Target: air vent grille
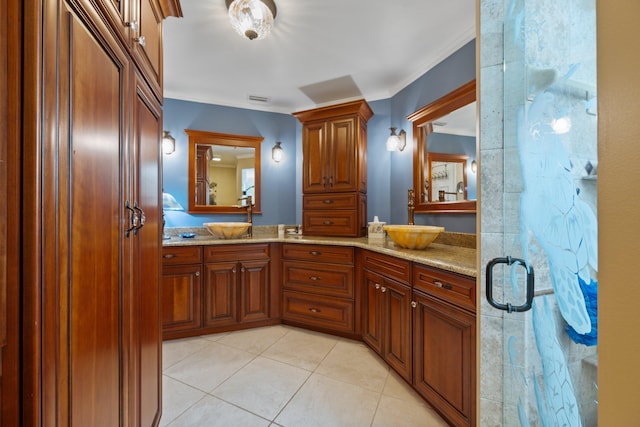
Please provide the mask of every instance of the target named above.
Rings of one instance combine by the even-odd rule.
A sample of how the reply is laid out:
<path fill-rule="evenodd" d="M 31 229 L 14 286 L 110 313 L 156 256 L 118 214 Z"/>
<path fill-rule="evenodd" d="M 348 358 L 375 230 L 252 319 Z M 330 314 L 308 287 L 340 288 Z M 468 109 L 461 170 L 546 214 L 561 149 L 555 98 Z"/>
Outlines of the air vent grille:
<path fill-rule="evenodd" d="M 250 95 L 249 94 L 248 99 L 253 102 L 264 103 L 268 103 L 270 99 L 269 97 L 260 96 L 256 95 Z"/>

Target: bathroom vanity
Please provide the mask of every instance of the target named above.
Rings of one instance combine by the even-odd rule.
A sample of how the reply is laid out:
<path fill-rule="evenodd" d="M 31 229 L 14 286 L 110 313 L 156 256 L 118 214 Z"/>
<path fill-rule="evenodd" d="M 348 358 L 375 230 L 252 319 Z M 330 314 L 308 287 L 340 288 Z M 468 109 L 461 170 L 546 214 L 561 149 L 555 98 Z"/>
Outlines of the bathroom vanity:
<path fill-rule="evenodd" d="M 162 290 L 163 334 L 165 339 L 184 337 L 284 323 L 363 341 L 375 351 L 444 417 L 454 426 L 472 426 L 475 418 L 476 346 L 476 261 L 475 241 L 467 239 L 463 246 L 441 243 L 452 235 L 448 233 L 425 250 L 400 249 L 387 239 L 291 236 L 279 237 L 274 233 L 258 233 L 246 239 L 222 240 L 199 234 L 195 239 L 170 238 L 163 247 L 163 273 Z"/>

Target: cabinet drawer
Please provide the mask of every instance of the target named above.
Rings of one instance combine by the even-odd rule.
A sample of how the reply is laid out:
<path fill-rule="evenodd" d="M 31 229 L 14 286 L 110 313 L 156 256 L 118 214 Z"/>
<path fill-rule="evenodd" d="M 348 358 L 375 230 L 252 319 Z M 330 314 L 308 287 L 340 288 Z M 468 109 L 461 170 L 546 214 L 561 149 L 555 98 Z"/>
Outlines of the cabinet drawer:
<path fill-rule="evenodd" d="M 328 263 L 353 265 L 354 259 L 354 251 L 352 247 L 332 246 L 319 245 L 297 244 L 283 244 L 282 251 L 282 256 L 284 259 L 310 261 Z"/>
<path fill-rule="evenodd" d="M 424 292 L 474 312 L 476 311 L 476 284 L 475 279 L 442 271 L 416 264 L 414 267 L 414 289 Z"/>
<path fill-rule="evenodd" d="M 363 252 L 362 259 L 365 268 L 408 285 L 411 283 L 411 263 L 408 261 L 385 255 L 364 250 Z"/>
<path fill-rule="evenodd" d="M 353 267 L 342 265 L 331 265 L 308 262 L 292 261 L 283 261 L 283 287 L 300 291 L 349 298 L 353 298 Z"/>
<path fill-rule="evenodd" d="M 200 263 L 202 260 L 202 246 L 176 246 L 174 247 L 163 247 L 162 249 L 163 265 L 170 265 L 193 264 Z"/>
<path fill-rule="evenodd" d="M 282 319 L 303 323 L 309 325 L 345 332 L 354 332 L 354 309 L 352 301 L 331 297 L 326 297 L 290 291 L 283 291 L 283 302 Z"/>
<path fill-rule="evenodd" d="M 303 209 L 308 210 L 339 209 L 357 209 L 358 205 L 358 199 L 356 193 L 333 193 L 331 194 L 303 195 Z"/>
<path fill-rule="evenodd" d="M 359 236 L 360 231 L 358 223 L 358 212 L 355 210 L 305 210 L 303 213 L 303 230 L 305 234 L 314 235 L 341 236 L 348 236 L 355 237 Z"/>
<path fill-rule="evenodd" d="M 269 244 L 237 244 L 235 245 L 213 245 L 204 247 L 204 262 L 235 261 L 250 260 L 265 259 L 269 259 Z"/>

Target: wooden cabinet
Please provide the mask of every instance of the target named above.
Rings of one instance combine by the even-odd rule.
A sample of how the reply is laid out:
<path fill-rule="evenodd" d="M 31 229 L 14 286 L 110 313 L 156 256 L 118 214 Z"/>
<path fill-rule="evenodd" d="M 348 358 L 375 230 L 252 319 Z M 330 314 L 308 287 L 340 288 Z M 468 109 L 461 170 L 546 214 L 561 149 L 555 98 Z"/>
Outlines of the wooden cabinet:
<path fill-rule="evenodd" d="M 367 181 L 366 152 L 367 122 L 373 113 L 365 100 L 293 113 L 303 125 L 302 137 L 303 145 L 303 229 L 305 234 L 312 235 L 347 236 L 355 237 L 364 235 L 366 231 L 366 201 Z"/>
<path fill-rule="evenodd" d="M 156 97 L 161 101 L 163 97 L 163 78 L 162 21 L 169 16 L 182 16 L 179 0 L 94 0 L 102 11 L 111 27 L 124 45 Z M 86 4 L 91 8 L 91 0 L 79 0 Z"/>
<path fill-rule="evenodd" d="M 180 247 L 163 247 L 163 271 L 161 288 L 162 300 L 162 325 L 164 338 L 171 338 L 172 334 L 180 331 L 196 329 L 201 326 L 202 310 L 201 300 L 202 286 L 202 246 L 184 246 Z"/>
<path fill-rule="evenodd" d="M 411 309 L 410 262 L 366 251 L 363 256 L 364 262 L 363 323 L 363 340 L 382 356 L 386 362 L 408 381 L 411 381 L 412 365 L 412 349 L 411 345 L 412 329 Z"/>
<path fill-rule="evenodd" d="M 279 272 L 271 268 L 270 244 L 238 244 L 226 245 L 165 247 L 163 253 L 163 318 L 164 338 L 170 339 L 266 325 L 279 322 Z"/>
<path fill-rule="evenodd" d="M 270 319 L 270 261 L 268 244 L 254 244 L 250 245 L 218 246 L 208 246 L 204 248 L 204 268 L 205 274 L 203 292 L 204 317 L 203 322 L 205 326 L 227 326 L 236 324 L 266 320 Z"/>
<path fill-rule="evenodd" d="M 111 17 L 115 14 L 129 20 L 132 1 L 107 2 L 51 0 L 39 7 L 25 3 L 25 50 L 24 75 L 34 79 L 26 85 L 23 122 L 34 123 L 23 136 L 23 215 L 32 221 L 23 236 L 24 301 L 25 335 L 32 339 L 24 344 L 23 386 L 24 425 L 96 425 L 145 426 L 158 424 L 161 412 L 161 332 L 160 323 L 161 165 L 162 95 L 136 59 Z M 157 31 L 161 35 L 161 21 L 156 21 Z M 156 63 L 161 74 L 161 62 Z"/>
<path fill-rule="evenodd" d="M 353 275 L 354 271 L 354 249 L 350 247 L 300 244 L 282 244 L 282 280 L 283 286 L 282 307 L 282 319 L 293 324 L 309 326 L 323 330 L 351 334 L 356 332 L 355 316 L 356 304 Z"/>
<path fill-rule="evenodd" d="M 413 314 L 414 336 L 414 367 L 413 383 L 416 390 L 432 404 L 453 426 L 470 426 L 475 424 L 476 348 L 475 279 L 441 271 L 415 264 L 413 301 L 415 306 Z"/>

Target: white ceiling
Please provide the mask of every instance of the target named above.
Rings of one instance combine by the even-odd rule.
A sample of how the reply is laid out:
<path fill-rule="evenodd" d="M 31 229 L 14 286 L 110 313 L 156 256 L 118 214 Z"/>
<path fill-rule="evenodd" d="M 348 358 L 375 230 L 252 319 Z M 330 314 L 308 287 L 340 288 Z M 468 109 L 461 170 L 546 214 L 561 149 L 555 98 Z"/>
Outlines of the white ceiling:
<path fill-rule="evenodd" d="M 475 37 L 475 0 L 276 0 L 277 14 L 271 34 L 266 39 L 250 41 L 238 36 L 230 25 L 224 0 L 180 0 L 184 18 L 169 18 L 164 25 L 164 97 L 242 108 L 289 113 L 328 104 L 362 98 L 370 101 L 389 98 Z M 268 103 L 263 103 L 249 100 L 250 95 L 268 98 Z"/>

